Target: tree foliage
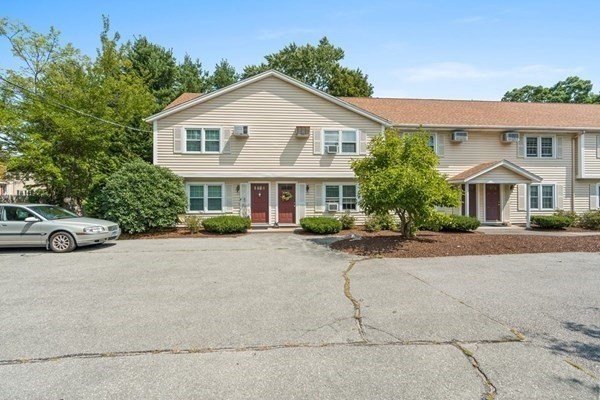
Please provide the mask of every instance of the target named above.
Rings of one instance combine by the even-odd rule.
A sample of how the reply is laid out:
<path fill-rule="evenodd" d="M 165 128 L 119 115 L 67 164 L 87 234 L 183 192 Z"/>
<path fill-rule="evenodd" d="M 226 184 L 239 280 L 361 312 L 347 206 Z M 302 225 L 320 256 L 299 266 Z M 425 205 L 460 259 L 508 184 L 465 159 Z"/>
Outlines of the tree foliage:
<path fill-rule="evenodd" d="M 208 80 L 208 86 L 207 91 L 212 91 L 217 90 L 230 85 L 239 81 L 240 77 L 233 66 L 225 59 L 222 59 L 219 63 L 215 65 L 215 69 L 213 73 Z"/>
<path fill-rule="evenodd" d="M 582 79 L 576 76 L 571 76 L 562 81 L 557 82 L 556 84 L 550 87 L 528 85 L 506 92 L 501 101 L 520 102 L 562 103 L 600 103 L 600 94 L 593 93 L 593 85 L 591 81 Z"/>
<path fill-rule="evenodd" d="M 185 92 L 202 93 L 207 90 L 208 80 L 208 72 L 202 69 L 202 64 L 198 59 L 194 60 L 186 53 L 183 62 L 178 67 L 177 81 L 175 87 L 176 97 Z"/>
<path fill-rule="evenodd" d="M 47 51 L 46 58 L 52 61 L 36 72 L 32 70 L 7 71 L 8 80 L 17 86 L 2 81 L 2 93 L 7 93 L 2 102 L 2 112 L 10 115 L 8 122 L 0 121 L 4 144 L 11 153 L 8 165 L 9 170 L 21 173 L 46 190 L 50 201 L 60 204 L 70 202 L 79 208 L 92 187 L 115 170 L 124 162 L 139 158 L 148 159 L 151 155 L 151 133 L 142 118 L 150 114 L 154 108 L 154 99 L 140 77 L 130 73 L 131 65 L 124 48 L 118 44 L 118 33 L 109 38 L 109 22 L 105 19 L 97 56 L 94 61 L 70 50 L 66 52 L 59 42 L 48 44 L 53 37 L 37 34 L 22 40 L 28 45 L 18 54 L 37 54 Z M 15 35 L 9 27 L 4 35 Z M 130 126 L 140 130 L 128 129 L 122 126 Z M 34 63 L 23 60 L 26 66 Z M 100 120 L 113 121 L 112 125 Z M 53 55 L 53 51 L 59 53 L 60 57 Z"/>
<path fill-rule="evenodd" d="M 344 59 L 344 52 L 340 47 L 336 47 L 324 36 L 316 47 L 310 44 L 299 46 L 293 42 L 278 52 L 265 56 L 266 62 L 256 65 L 246 66 L 243 73 L 243 78 L 247 78 L 270 69 L 274 69 L 323 91 L 335 96 L 363 96 L 367 97 L 373 95 L 373 87 L 368 81 L 368 76 L 359 69 L 350 69 L 341 65 L 340 61 Z"/>
<path fill-rule="evenodd" d="M 418 227 L 426 221 L 435 211 L 435 207 L 458 207 L 461 192 L 446 181 L 446 177 L 437 170 L 438 158 L 428 145 L 429 133 L 421 130 L 414 134 L 403 135 L 389 128 L 383 136 L 379 136 L 372 140 L 369 146 L 370 156 L 352 161 L 352 168 L 357 177 L 359 188 L 360 205 L 367 214 L 383 215 L 391 212 L 399 218 L 401 234 L 405 237 L 413 237 Z"/>
<path fill-rule="evenodd" d="M 91 199 L 96 207 L 92 213 L 96 216 L 117 222 L 124 231 L 131 233 L 142 232 L 152 229 L 175 226 L 177 219 L 177 215 L 185 212 L 187 204 L 187 198 L 182 180 L 168 169 L 139 161 L 135 161 L 124 165 L 107 179 L 105 186 L 97 194 L 97 198 Z"/>

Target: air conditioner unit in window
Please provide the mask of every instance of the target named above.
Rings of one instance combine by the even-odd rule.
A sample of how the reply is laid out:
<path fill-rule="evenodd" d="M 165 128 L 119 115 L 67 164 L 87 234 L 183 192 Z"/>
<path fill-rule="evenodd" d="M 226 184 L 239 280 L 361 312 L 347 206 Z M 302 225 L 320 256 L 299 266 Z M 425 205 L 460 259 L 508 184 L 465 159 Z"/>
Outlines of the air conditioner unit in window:
<path fill-rule="evenodd" d="M 234 125 L 234 130 L 233 132 L 234 136 L 243 137 L 248 137 L 249 135 L 249 126 L 245 125 L 236 125 L 235 127 Z"/>
<path fill-rule="evenodd" d="M 338 145 L 328 145 L 327 144 L 326 149 L 327 154 L 337 154 L 338 152 Z"/>
<path fill-rule="evenodd" d="M 295 130 L 295 136 L 298 137 L 305 138 L 310 136 L 310 126 L 297 126 Z"/>
<path fill-rule="evenodd" d="M 502 135 L 501 141 L 505 143 L 510 143 L 519 142 L 520 138 L 520 136 L 519 132 L 513 131 L 507 131 L 509 132 L 504 132 Z"/>
<path fill-rule="evenodd" d="M 452 132 L 451 139 L 452 142 L 464 142 L 468 141 L 468 132 L 466 131 L 457 130 L 457 131 Z"/>
<path fill-rule="evenodd" d="M 327 211 L 332 212 L 337 212 L 339 209 L 339 204 L 337 203 L 327 203 Z"/>

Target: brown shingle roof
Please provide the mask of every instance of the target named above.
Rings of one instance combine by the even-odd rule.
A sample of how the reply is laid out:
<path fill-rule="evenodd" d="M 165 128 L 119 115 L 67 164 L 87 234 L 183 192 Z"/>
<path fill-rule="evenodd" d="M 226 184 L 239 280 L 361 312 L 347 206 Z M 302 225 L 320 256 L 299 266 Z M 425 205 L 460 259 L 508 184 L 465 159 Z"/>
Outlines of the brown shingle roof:
<path fill-rule="evenodd" d="M 183 93 L 174 100 L 163 109 L 166 110 L 174 107 L 199 97 L 203 95 L 200 93 Z"/>
<path fill-rule="evenodd" d="M 447 126 L 459 128 L 464 127 L 483 126 L 512 128 L 523 127 L 587 128 L 600 128 L 600 105 L 593 104 L 526 103 L 491 101 L 440 100 L 425 99 L 379 98 L 342 97 L 342 100 L 401 125 Z"/>
<path fill-rule="evenodd" d="M 467 179 L 472 176 L 477 174 L 482 171 L 488 168 L 500 163 L 500 161 L 493 161 L 491 162 L 483 163 L 475 166 L 460 173 L 456 175 L 449 180 L 454 181 L 461 181 Z"/>

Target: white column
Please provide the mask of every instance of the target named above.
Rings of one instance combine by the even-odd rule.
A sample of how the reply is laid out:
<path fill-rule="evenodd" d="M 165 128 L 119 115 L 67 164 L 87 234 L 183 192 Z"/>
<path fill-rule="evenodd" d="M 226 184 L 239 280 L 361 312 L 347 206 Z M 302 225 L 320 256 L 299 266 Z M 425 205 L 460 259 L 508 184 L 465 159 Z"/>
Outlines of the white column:
<path fill-rule="evenodd" d="M 469 200 L 470 202 L 469 195 L 469 184 L 467 183 L 465 183 L 465 216 L 470 216 L 470 214 L 469 209 L 470 211 L 469 204 Z"/>
<path fill-rule="evenodd" d="M 530 192 L 531 184 L 527 182 L 526 187 L 526 200 L 525 198 L 526 204 L 526 227 L 528 230 L 531 226 L 531 219 L 530 198 Z"/>

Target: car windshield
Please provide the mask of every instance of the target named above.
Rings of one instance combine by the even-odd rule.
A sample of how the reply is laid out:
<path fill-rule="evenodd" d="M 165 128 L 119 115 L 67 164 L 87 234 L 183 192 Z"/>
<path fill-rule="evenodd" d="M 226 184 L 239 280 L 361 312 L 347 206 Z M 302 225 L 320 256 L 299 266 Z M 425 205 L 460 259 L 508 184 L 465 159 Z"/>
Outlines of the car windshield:
<path fill-rule="evenodd" d="M 59 207 L 55 206 L 31 206 L 30 209 L 39 214 L 48 220 L 64 219 L 71 218 L 77 218 L 77 215 L 69 211 Z"/>

